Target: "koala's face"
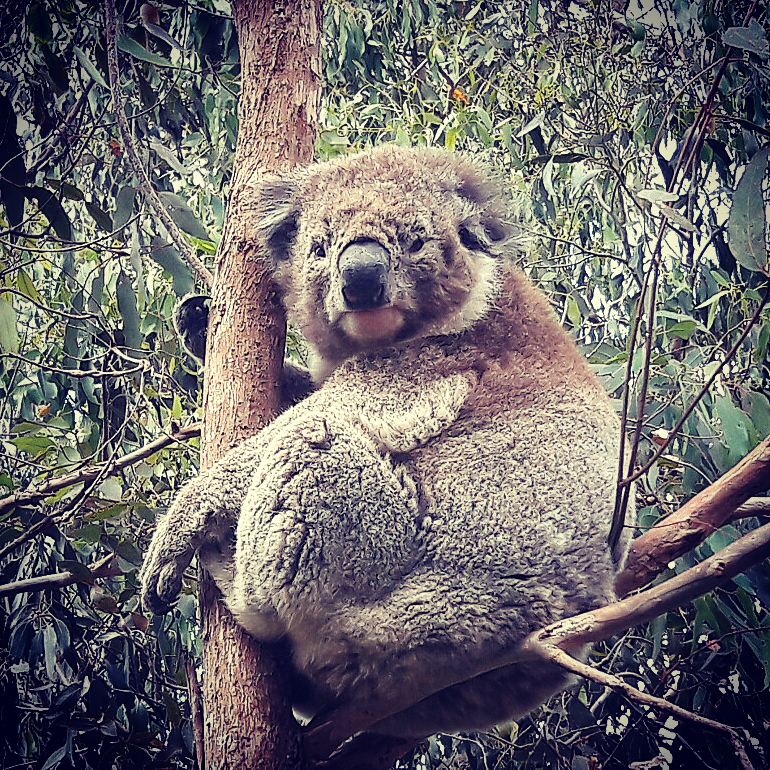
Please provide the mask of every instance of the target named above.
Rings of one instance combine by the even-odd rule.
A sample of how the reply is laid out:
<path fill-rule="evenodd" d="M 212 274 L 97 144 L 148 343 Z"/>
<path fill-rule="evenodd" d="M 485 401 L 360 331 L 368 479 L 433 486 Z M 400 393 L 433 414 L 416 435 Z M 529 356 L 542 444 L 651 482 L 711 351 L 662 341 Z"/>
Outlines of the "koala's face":
<path fill-rule="evenodd" d="M 275 261 L 275 278 L 283 290 L 289 316 L 323 357 L 334 360 L 410 338 L 464 331 L 485 315 L 497 291 L 503 269 L 501 258 L 509 231 L 494 193 L 478 170 L 459 157 L 443 151 L 389 146 L 322 164 L 285 177 L 264 179 L 257 204 L 262 236 Z"/>

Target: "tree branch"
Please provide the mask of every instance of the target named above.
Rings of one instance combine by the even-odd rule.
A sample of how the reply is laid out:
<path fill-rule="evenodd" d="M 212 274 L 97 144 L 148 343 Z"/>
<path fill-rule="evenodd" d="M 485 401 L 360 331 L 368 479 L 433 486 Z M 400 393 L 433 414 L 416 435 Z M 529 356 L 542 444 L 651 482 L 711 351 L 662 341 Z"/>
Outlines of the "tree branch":
<path fill-rule="evenodd" d="M 205 770 L 204 729 L 204 719 L 202 690 L 197 674 L 194 660 L 186 654 L 185 661 L 191 716 L 195 749 L 195 756 L 198 770 Z"/>
<path fill-rule="evenodd" d="M 106 477 L 112 476 L 129 466 L 147 458 L 172 444 L 186 441 L 200 434 L 202 424 L 196 423 L 186 427 L 172 431 L 172 433 L 160 436 L 147 444 L 115 460 L 110 467 L 106 468 L 109 463 L 98 463 L 86 466 L 70 473 L 53 478 L 37 487 L 27 489 L 7 496 L 0 499 L 0 514 L 17 506 L 30 504 L 75 484 L 91 482 L 102 474 Z M 0 558 L 10 551 L 9 544 L 0 549 Z"/>
<path fill-rule="evenodd" d="M 730 516 L 728 522 L 736 521 L 744 518 L 755 517 L 765 517 L 770 516 L 770 497 L 756 497 L 750 499 L 745 503 L 739 506 Z"/>
<path fill-rule="evenodd" d="M 532 642 L 532 646 L 541 657 L 564 669 L 584 678 L 589 679 L 624 695 L 630 700 L 670 714 L 680 719 L 689 721 L 711 730 L 724 734 L 730 741 L 743 770 L 754 770 L 741 738 L 735 729 L 725 724 L 694 713 L 664 699 L 639 690 L 616 675 L 603 672 L 596 668 L 576 659 L 555 644 L 545 644 Z"/>
<path fill-rule="evenodd" d="M 114 0 L 105 0 L 106 40 L 109 81 L 114 110 L 126 157 L 139 182 L 139 186 L 151 207 L 164 226 L 175 246 L 185 260 L 196 272 L 207 288 L 211 288 L 213 281 L 213 275 L 190 245 L 176 224 L 155 190 L 141 160 L 134 144 L 129 123 L 125 111 L 120 89 L 117 44 L 117 19 Z"/>
<path fill-rule="evenodd" d="M 733 468 L 708 487 L 696 495 L 675 512 L 658 522 L 650 529 L 632 542 L 625 568 L 617 577 L 615 586 L 618 594 L 622 596 L 644 585 L 665 569 L 667 564 L 698 545 L 721 526 L 733 518 L 737 508 L 754 495 L 764 493 L 770 486 L 770 438 L 767 438 Z"/>
<path fill-rule="evenodd" d="M 61 588 L 77 582 L 91 582 L 83 574 L 79 574 L 69 571 L 44 575 L 0 585 L 0 597 L 24 593 L 36 592 L 56 588 Z M 111 554 L 98 561 L 91 567 L 83 567 L 89 572 L 92 579 L 110 577 L 114 577 L 123 573 L 115 561 L 115 554 Z"/>

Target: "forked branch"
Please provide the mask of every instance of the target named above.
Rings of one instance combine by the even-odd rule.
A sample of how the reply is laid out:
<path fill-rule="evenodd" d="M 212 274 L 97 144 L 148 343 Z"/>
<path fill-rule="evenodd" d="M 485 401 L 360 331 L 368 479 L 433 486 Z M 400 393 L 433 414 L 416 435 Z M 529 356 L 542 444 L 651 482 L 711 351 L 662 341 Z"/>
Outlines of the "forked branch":
<path fill-rule="evenodd" d="M 24 579 L 0 585 L 0 597 L 64 587 L 77 582 L 93 582 L 96 578 L 114 577 L 122 573 L 116 562 L 114 554 L 110 554 L 89 567 L 83 565 L 84 573 L 79 573 L 66 570 L 61 572 Z"/>
<path fill-rule="evenodd" d="M 675 512 L 658 522 L 650 529 L 632 542 L 625 568 L 616 578 L 616 592 L 622 596 L 646 584 L 666 568 L 667 564 L 698 545 L 721 526 L 735 518 L 736 509 L 755 495 L 764 493 L 770 486 L 770 437 L 762 442 L 748 455 L 729 471 L 708 487 L 696 495 Z"/>
<path fill-rule="evenodd" d="M 196 423 L 167 434 L 162 435 L 143 446 L 116 459 L 105 467 L 105 462 L 88 465 L 70 473 L 53 478 L 37 486 L 14 493 L 0 499 L 0 514 L 19 506 L 32 504 L 61 490 L 82 483 L 86 484 L 100 477 L 107 477 L 115 475 L 122 470 L 153 455 L 157 452 L 175 443 L 183 442 L 200 435 L 201 423 Z M 0 552 L 0 557 L 7 552 L 5 546 Z"/>

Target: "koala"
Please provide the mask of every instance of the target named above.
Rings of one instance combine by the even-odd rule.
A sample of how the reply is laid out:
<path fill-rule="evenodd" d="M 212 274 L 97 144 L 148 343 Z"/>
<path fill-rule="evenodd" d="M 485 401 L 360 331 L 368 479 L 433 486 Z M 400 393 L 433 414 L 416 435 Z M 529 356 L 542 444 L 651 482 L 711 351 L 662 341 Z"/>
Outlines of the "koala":
<path fill-rule="evenodd" d="M 208 295 L 191 293 L 184 296 L 176 306 L 173 319 L 174 326 L 185 350 L 200 366 L 204 365 L 207 340 L 210 300 Z M 281 404 L 284 408 L 294 404 L 312 392 L 314 385 L 309 370 L 288 361 L 284 361 L 280 384 Z"/>
<path fill-rule="evenodd" d="M 254 191 L 255 237 L 269 255 L 289 319 L 301 330 L 314 354 L 315 389 L 184 487 L 158 525 L 142 568 L 143 600 L 152 611 L 165 612 L 180 591 L 183 573 L 198 549 L 237 621 L 258 640 L 288 640 L 297 677 L 296 711 L 311 719 L 309 732 L 331 714 L 348 714 L 326 736 L 319 757 L 361 729 L 381 736 L 420 738 L 436 732 L 477 730 L 524 715 L 569 684 L 568 675 L 545 661 L 524 660 L 475 676 L 468 675 L 504 651 L 514 651 L 530 631 L 613 600 L 613 579 L 624 558 L 626 539 L 612 552 L 607 543 L 612 518 L 621 430 L 610 400 L 541 294 L 514 264 L 522 243 L 495 187 L 474 163 L 446 151 L 385 146 L 261 180 Z"/>

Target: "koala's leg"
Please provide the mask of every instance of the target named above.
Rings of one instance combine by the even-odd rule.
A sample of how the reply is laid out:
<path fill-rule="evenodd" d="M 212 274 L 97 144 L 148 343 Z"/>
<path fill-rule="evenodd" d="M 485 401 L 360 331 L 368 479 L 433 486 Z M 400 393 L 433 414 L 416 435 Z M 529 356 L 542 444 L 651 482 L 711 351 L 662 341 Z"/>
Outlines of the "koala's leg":
<path fill-rule="evenodd" d="M 422 546 L 421 531 L 422 520 L 414 484 L 364 430 L 339 415 L 314 413 L 295 411 L 267 446 L 239 518 L 236 540 L 236 569 L 234 591 L 228 606 L 249 631 L 262 639 L 280 633 L 281 627 L 296 628 L 301 623 L 307 632 L 296 632 L 295 649 L 308 644 L 334 645 L 306 630 L 334 618 L 342 607 L 365 602 L 397 585 L 416 563 Z M 326 659 L 328 649 L 307 652 L 309 658 Z"/>

